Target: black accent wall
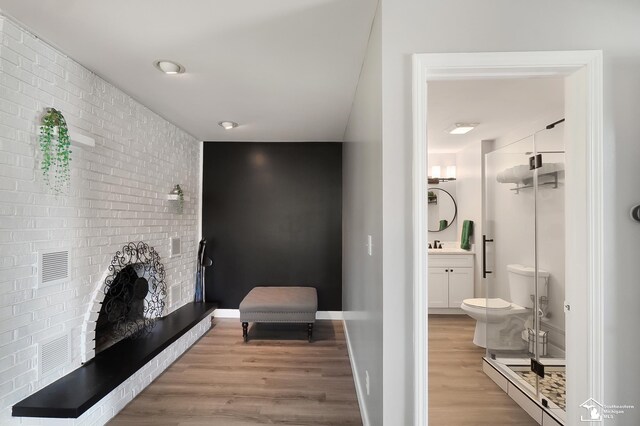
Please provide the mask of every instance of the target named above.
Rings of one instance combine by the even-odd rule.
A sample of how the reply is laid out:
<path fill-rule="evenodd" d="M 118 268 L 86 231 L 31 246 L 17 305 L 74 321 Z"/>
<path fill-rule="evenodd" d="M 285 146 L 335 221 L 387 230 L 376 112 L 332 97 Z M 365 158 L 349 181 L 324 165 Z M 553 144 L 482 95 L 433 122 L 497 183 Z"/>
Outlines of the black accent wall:
<path fill-rule="evenodd" d="M 220 308 L 237 309 L 244 296 L 257 285 L 310 286 L 317 288 L 319 310 L 342 310 L 342 148 L 340 143 L 292 143 L 206 142 L 204 146 L 203 195 L 203 235 L 207 240 L 207 253 L 213 260 L 213 266 L 206 269 L 206 300 L 219 302 Z"/>

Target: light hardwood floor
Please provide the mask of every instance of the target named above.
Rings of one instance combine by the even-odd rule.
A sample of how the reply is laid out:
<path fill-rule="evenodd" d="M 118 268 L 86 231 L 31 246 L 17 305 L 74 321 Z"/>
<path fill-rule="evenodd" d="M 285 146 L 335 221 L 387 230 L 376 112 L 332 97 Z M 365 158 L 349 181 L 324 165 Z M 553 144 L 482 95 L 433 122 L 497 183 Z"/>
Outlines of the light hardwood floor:
<path fill-rule="evenodd" d="M 482 372 L 482 360 L 485 350 L 474 345 L 472 341 L 476 321 L 469 317 L 460 315 L 429 315 L 429 424 L 435 426 L 450 426 L 467 425 L 472 426 L 529 425 L 533 426 L 538 424 L 487 376 Z"/>
<path fill-rule="evenodd" d="M 111 421 L 110 425 L 221 425 L 228 426 L 266 424 L 309 425 L 362 425 L 342 324 L 338 321 L 317 321 L 314 330 L 314 342 L 307 343 L 306 325 L 251 325 L 249 332 L 249 343 L 243 343 L 241 323 L 236 319 L 215 319 L 213 328 L 198 342 Z"/>

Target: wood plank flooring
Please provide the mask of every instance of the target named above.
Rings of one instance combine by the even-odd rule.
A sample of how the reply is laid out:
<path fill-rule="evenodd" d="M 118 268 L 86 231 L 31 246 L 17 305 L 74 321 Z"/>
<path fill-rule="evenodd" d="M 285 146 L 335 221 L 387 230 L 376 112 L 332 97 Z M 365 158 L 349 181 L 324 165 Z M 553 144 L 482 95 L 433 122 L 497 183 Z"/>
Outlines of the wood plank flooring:
<path fill-rule="evenodd" d="M 251 325 L 248 345 L 242 342 L 241 326 L 238 320 L 215 319 L 214 328 L 112 420 L 109 425 L 173 425 L 177 426 L 286 424 L 291 425 L 361 425 L 361 420 L 342 325 L 340 321 L 317 321 L 314 332 L 314 343 L 306 343 L 306 327 L 294 325 Z M 440 426 L 474 425 L 537 425 L 534 421 L 489 378 L 483 373 L 481 361 L 484 351 L 472 343 L 475 321 L 465 316 L 429 316 L 429 425 Z"/>
<path fill-rule="evenodd" d="M 435 426 L 458 426 L 467 425 L 472 426 L 529 425 L 533 426 L 538 424 L 489 378 L 482 372 L 482 360 L 485 350 L 474 345 L 472 341 L 476 321 L 466 316 L 458 315 L 429 315 L 429 424 Z"/>
<path fill-rule="evenodd" d="M 213 328 L 111 421 L 109 425 L 174 425 L 178 426 L 213 425 L 231 426 L 269 424 L 308 425 L 362 425 L 342 324 L 340 321 L 317 321 L 314 330 L 314 341 L 308 344 L 305 325 L 252 324 L 249 331 L 249 343 L 243 343 L 241 323 L 236 319 L 215 319 Z"/>

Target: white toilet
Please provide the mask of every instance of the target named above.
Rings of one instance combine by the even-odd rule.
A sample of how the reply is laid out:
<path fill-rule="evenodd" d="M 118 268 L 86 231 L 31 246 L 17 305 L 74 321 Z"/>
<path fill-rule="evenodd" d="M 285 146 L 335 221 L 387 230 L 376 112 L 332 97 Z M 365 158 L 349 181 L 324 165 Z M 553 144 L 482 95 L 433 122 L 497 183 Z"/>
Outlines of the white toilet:
<path fill-rule="evenodd" d="M 533 307 L 534 281 L 534 268 L 524 266 L 517 264 L 507 265 L 509 289 L 511 302 L 498 298 L 479 298 L 465 299 L 460 308 L 477 321 L 473 342 L 478 346 L 486 348 L 488 341 L 491 349 L 508 350 L 521 350 L 527 342 L 522 341 L 521 334 L 526 320 L 530 315 Z M 547 296 L 547 287 L 549 272 L 538 270 L 538 294 L 539 298 Z"/>

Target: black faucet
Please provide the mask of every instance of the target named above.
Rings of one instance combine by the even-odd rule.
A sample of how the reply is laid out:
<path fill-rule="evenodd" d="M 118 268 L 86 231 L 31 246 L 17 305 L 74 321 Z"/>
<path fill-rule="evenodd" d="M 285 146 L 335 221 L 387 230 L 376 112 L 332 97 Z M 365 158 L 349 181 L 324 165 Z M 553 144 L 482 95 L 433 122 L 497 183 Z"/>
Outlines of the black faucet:
<path fill-rule="evenodd" d="M 438 244 L 441 242 L 438 240 L 434 240 L 433 247 L 435 249 L 436 249 L 440 248 L 441 250 L 442 246 Z"/>

